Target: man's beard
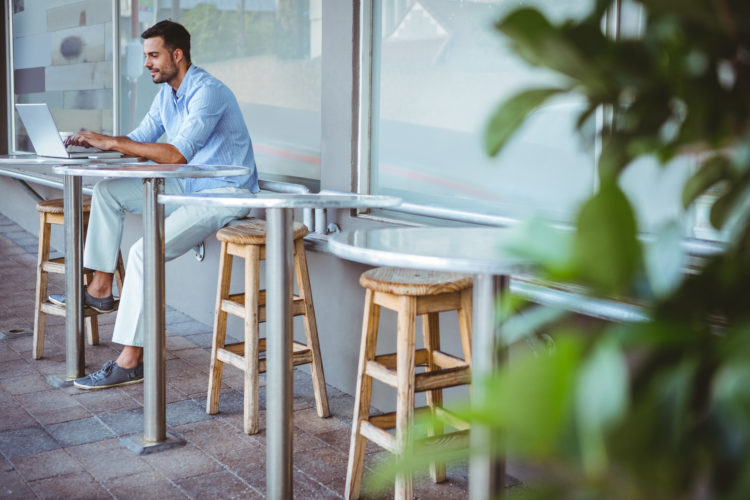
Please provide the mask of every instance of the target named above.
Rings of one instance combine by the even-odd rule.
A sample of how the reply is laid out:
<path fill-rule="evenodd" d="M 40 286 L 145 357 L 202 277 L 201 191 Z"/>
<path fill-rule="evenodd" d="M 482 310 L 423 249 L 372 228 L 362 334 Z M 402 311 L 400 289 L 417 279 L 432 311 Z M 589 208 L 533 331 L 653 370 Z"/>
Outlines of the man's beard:
<path fill-rule="evenodd" d="M 169 65 L 171 66 L 160 69 L 154 74 L 152 75 L 152 79 L 154 83 L 163 83 L 167 82 L 173 78 L 177 73 L 177 67 L 173 65 Z"/>

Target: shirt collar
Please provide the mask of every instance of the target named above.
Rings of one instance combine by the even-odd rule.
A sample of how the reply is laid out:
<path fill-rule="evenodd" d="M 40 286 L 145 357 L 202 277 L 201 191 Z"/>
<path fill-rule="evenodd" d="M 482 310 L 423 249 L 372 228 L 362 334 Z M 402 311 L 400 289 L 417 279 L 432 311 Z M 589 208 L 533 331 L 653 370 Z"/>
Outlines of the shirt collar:
<path fill-rule="evenodd" d="M 176 91 L 172 87 L 172 94 L 174 99 L 177 100 L 181 99 L 185 94 L 187 90 L 190 86 L 190 80 L 192 79 L 192 75 L 195 73 L 194 69 L 196 68 L 195 64 L 191 64 L 182 80 L 180 85 Z"/>

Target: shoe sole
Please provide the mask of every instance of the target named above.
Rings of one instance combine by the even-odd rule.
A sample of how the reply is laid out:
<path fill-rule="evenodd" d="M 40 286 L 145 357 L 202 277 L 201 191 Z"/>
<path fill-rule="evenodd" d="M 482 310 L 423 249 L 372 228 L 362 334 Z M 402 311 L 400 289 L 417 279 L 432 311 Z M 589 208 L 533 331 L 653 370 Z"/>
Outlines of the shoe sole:
<path fill-rule="evenodd" d="M 101 309 L 97 307 L 89 305 L 85 305 L 84 307 L 89 308 L 99 313 L 105 314 L 106 313 L 114 312 L 115 308 L 104 310 L 106 309 Z M 48 295 L 48 301 L 53 304 L 64 307 L 66 302 L 60 301 L 55 299 Z"/>
<path fill-rule="evenodd" d="M 76 387 L 83 390 L 96 390 L 105 389 L 109 388 L 135 384 L 142 383 L 144 379 L 140 378 L 141 379 L 129 381 L 116 383 L 115 384 L 95 386 L 89 386 L 77 383 L 75 380 L 72 384 Z"/>

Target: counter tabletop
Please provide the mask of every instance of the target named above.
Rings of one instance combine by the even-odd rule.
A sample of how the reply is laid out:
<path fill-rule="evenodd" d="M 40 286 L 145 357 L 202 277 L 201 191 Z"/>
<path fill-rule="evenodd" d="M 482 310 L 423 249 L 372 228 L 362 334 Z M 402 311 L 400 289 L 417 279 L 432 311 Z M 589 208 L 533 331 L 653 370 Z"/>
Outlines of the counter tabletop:
<path fill-rule="evenodd" d="M 329 241 L 329 247 L 332 253 L 345 259 L 380 266 L 394 266 L 445 271 L 500 275 L 510 275 L 528 272 L 532 265 L 522 258 L 511 253 L 506 246 L 511 241 L 511 235 L 508 229 L 483 227 L 424 227 L 422 228 L 391 228 L 368 230 L 356 230 L 332 235 Z"/>
<path fill-rule="evenodd" d="M 58 174 L 78 176 L 107 177 L 156 178 L 176 178 L 189 177 L 193 178 L 204 177 L 225 177 L 251 174 L 251 169 L 243 166 L 223 165 L 197 165 L 175 164 L 155 164 L 138 162 L 134 159 L 121 159 L 115 164 L 98 161 L 72 165 L 60 165 L 53 167 L 53 171 Z"/>
<path fill-rule="evenodd" d="M 390 196 L 374 195 L 340 194 L 296 194 L 274 193 L 257 193 L 251 196 L 240 196 L 229 194 L 194 193 L 181 195 L 163 194 L 159 196 L 159 203 L 175 203 L 205 206 L 226 206 L 256 208 L 379 208 L 395 206 L 402 202 L 399 198 Z"/>

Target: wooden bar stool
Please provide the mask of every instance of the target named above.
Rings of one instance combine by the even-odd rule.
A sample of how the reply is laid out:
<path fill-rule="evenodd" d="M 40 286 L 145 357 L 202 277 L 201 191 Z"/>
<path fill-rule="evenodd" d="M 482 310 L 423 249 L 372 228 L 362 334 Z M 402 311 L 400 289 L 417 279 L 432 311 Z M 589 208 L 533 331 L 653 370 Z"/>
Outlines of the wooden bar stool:
<path fill-rule="evenodd" d="M 33 359 L 39 359 L 43 356 L 44 346 L 46 315 L 65 316 L 65 307 L 50 303 L 47 298 L 48 273 L 65 274 L 65 257 L 50 259 L 50 238 L 52 225 L 63 225 L 64 221 L 63 206 L 63 199 L 52 199 L 39 202 L 36 207 L 40 215 L 35 307 L 33 341 Z M 89 344 L 94 345 L 98 344 L 98 324 L 97 317 L 99 313 L 89 308 L 84 308 L 85 326 Z M 121 254 L 119 254 L 115 273 L 115 277 L 118 290 L 122 290 L 122 283 L 124 276 L 124 267 Z M 90 209 L 90 198 L 83 198 L 83 213 L 84 239 L 86 234 Z M 84 284 L 88 284 L 93 275 L 92 271 L 84 269 Z M 119 302 L 115 301 L 115 311 Z"/>
<path fill-rule="evenodd" d="M 266 371 L 266 358 L 262 355 L 266 349 L 266 339 L 259 338 L 259 323 L 266 321 L 266 291 L 260 289 L 259 271 L 260 261 L 265 259 L 265 243 L 266 225 L 264 220 L 246 219 L 241 224 L 225 227 L 217 232 L 217 238 L 221 243 L 221 249 L 208 392 L 207 413 L 214 414 L 219 411 L 222 369 L 225 362 L 244 371 L 244 431 L 251 435 L 258 432 L 258 392 L 259 374 Z M 293 342 L 292 365 L 311 364 L 312 379 L 317 412 L 320 417 L 330 416 L 316 323 L 303 238 L 309 232 L 303 224 L 295 222 L 293 230 L 295 272 L 298 292 L 293 296 L 292 315 L 302 315 L 306 334 L 306 343 Z M 244 292 L 229 294 L 233 256 L 245 259 Z M 244 342 L 225 344 L 228 313 L 244 319 Z"/>
<path fill-rule="evenodd" d="M 360 284 L 366 289 L 366 293 L 353 421 L 347 471 L 345 499 L 359 498 L 363 467 L 366 439 L 393 453 L 400 454 L 411 443 L 410 428 L 413 419 L 415 392 L 426 392 L 427 411 L 446 416 L 452 415 L 442 405 L 442 388 L 470 384 L 472 303 L 472 279 L 469 275 L 384 267 L 370 270 L 361 275 Z M 461 342 L 465 360 L 440 351 L 440 340 L 438 312 L 457 310 Z M 380 312 L 381 307 L 397 312 L 397 353 L 376 355 L 376 349 Z M 373 378 L 397 389 L 396 412 L 374 416 L 369 415 Z M 454 417 L 450 423 L 460 431 L 447 435 L 437 426 L 430 427 L 428 433 L 441 439 L 461 439 L 467 441 L 468 426 Z M 395 498 L 411 500 L 413 496 L 412 474 L 406 473 L 396 477 Z M 445 481 L 445 464 L 433 463 L 430 467 L 431 478 L 436 482 Z M 422 316 L 424 349 L 415 349 L 416 317 Z M 416 373 L 416 366 L 424 366 L 424 372 Z M 387 431 L 395 427 L 395 435 Z"/>

